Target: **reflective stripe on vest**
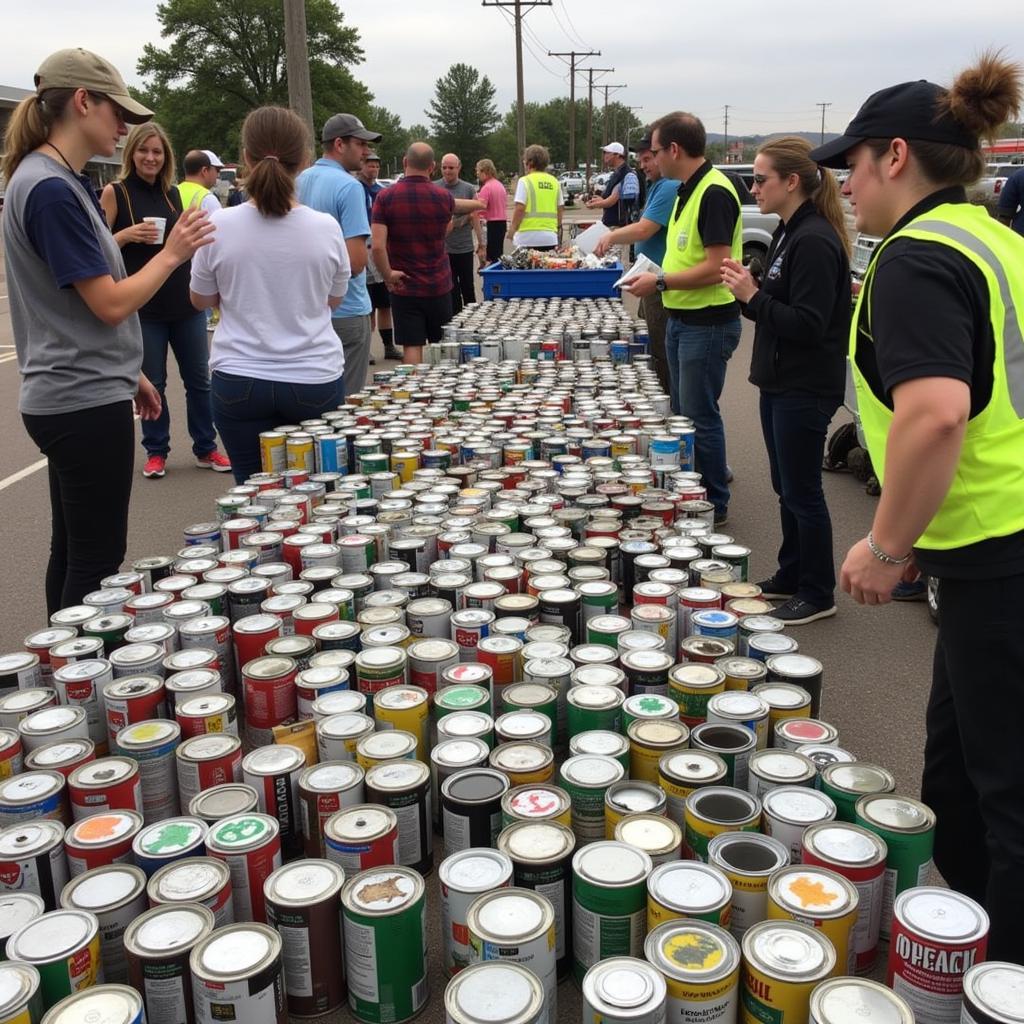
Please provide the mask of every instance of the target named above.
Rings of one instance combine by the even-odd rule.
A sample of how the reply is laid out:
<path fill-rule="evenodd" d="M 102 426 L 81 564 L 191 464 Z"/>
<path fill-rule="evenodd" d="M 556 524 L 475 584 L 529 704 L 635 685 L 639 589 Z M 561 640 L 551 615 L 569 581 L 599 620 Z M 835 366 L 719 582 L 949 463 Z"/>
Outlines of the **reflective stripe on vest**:
<path fill-rule="evenodd" d="M 712 167 L 703 176 L 683 207 L 677 200 L 667 229 L 666 250 L 661 268 L 668 274 L 688 270 L 706 259 L 706 251 L 698 229 L 701 200 L 709 187 L 718 186 L 725 188 L 737 203 L 737 217 L 731 244 L 731 258 L 742 261 L 742 222 L 739 198 L 731 181 L 720 171 Z M 663 293 L 663 304 L 668 309 L 697 310 L 715 306 L 730 305 L 736 302 L 735 297 L 723 284 L 718 283 L 694 289 L 672 289 Z"/>
<path fill-rule="evenodd" d="M 181 199 L 183 210 L 187 210 L 191 207 L 200 207 L 207 194 L 210 194 L 210 190 L 197 183 L 188 181 L 182 181 L 177 186 Z"/>
<path fill-rule="evenodd" d="M 990 217 L 984 209 L 962 203 L 939 205 L 888 238 L 876 251 L 867 272 L 851 328 L 850 360 L 863 430 L 879 481 L 884 482 L 886 443 L 894 414 L 873 392 L 856 362 L 858 335 L 871 344 L 871 296 L 875 272 L 882 250 L 893 238 L 904 236 L 946 245 L 959 252 L 979 269 L 986 283 L 995 345 L 992 393 L 988 404 L 968 421 L 955 476 L 941 506 L 915 545 L 926 549 L 947 550 L 1024 530 L 1024 373 L 1024 240 Z"/>
<path fill-rule="evenodd" d="M 532 172 L 524 177 L 527 196 L 524 217 L 519 226 L 519 231 L 544 231 L 557 232 L 560 187 L 557 180 L 551 175 L 540 172 Z"/>

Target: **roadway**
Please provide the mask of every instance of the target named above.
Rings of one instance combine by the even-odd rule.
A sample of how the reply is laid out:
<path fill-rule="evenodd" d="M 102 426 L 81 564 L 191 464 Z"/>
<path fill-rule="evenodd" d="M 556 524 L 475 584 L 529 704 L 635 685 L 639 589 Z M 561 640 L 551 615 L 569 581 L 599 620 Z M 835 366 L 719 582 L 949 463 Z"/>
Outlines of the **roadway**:
<path fill-rule="evenodd" d="M 840 743 L 865 760 L 883 764 L 895 773 L 901 793 L 918 795 L 923 741 L 923 719 L 935 632 L 922 603 L 863 609 L 841 594 L 837 617 L 793 629 L 803 651 L 819 658 L 825 666 L 823 716 L 840 727 Z M 45 624 L 43 584 L 49 533 L 47 482 L 39 454 L 25 433 L 17 411 L 18 376 L 9 321 L 7 289 L 0 262 L 0 479 L 0 522 L 4 523 L 0 575 L 0 653 L 20 649 L 22 637 Z M 776 500 L 772 492 L 760 430 L 756 390 L 746 380 L 753 331 L 745 324 L 742 342 L 731 365 L 723 401 L 730 460 L 735 476 L 728 532 L 753 548 L 752 579 L 771 573 L 779 537 Z M 141 477 L 141 458 L 137 458 L 127 559 L 173 552 L 182 546 L 181 529 L 188 524 L 215 519 L 214 500 L 231 482 L 231 476 L 194 468 L 184 421 L 183 391 L 172 366 L 168 393 L 172 419 L 172 446 L 166 479 L 152 482 Z M 866 531 L 876 503 L 851 476 L 826 474 L 825 488 L 833 516 L 837 561 Z M 578 991 L 572 983 L 560 986 L 561 1020 L 578 1019 Z M 435 985 L 425 1019 L 432 1023 L 444 1017 L 439 973 L 434 973 Z M 381 340 L 374 336 L 377 370 L 383 366 Z M 428 881 L 432 912 L 436 895 L 436 881 Z M 570 214 L 573 219 L 592 219 L 581 211 Z"/>

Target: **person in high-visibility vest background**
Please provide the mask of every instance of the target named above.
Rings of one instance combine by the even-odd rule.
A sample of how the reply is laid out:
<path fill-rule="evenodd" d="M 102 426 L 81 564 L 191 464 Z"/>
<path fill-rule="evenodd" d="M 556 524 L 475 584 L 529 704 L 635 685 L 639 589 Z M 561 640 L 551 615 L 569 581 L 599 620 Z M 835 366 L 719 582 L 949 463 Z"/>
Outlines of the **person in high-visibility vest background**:
<path fill-rule="evenodd" d="M 938 635 L 928 709 L 921 798 L 936 812 L 935 862 L 949 885 L 982 903 L 992 919 L 987 958 L 1024 962 L 1024 798 L 1024 631 L 1019 620 L 1024 603 L 1024 240 L 967 199 L 965 188 L 982 174 L 985 164 L 978 138 L 991 135 L 1020 108 L 1024 68 L 987 54 L 946 89 L 924 80 L 893 86 L 870 96 L 842 136 L 811 153 L 824 166 L 850 168 L 843 190 L 854 207 L 858 230 L 883 237 L 867 271 L 851 329 L 850 356 L 862 425 L 882 492 L 870 532 L 849 551 L 841 571 L 841 587 L 862 604 L 885 604 L 899 579 L 922 573 L 941 580 Z M 899 682 L 885 678 L 884 651 L 876 669 L 885 688 Z"/>
<path fill-rule="evenodd" d="M 565 201 L 558 180 L 546 171 L 551 161 L 548 149 L 539 145 L 529 145 L 522 156 L 526 173 L 518 179 L 514 200 L 514 210 L 510 227 L 514 245 L 543 251 L 557 248 L 560 240 Z"/>

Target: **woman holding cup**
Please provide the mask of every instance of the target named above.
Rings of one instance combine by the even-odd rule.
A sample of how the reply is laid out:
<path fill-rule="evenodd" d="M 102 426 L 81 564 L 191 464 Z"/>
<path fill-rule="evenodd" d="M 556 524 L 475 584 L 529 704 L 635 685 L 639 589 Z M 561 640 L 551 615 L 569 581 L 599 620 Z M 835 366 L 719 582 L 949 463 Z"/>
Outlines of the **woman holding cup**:
<path fill-rule="evenodd" d="M 173 351 L 185 387 L 187 423 L 195 459 L 199 466 L 223 472 L 230 471 L 230 461 L 217 450 L 210 398 L 209 354 L 205 314 L 195 310 L 189 299 L 190 263 L 180 265 L 139 312 L 143 341 L 143 371 L 161 395 L 162 407 L 158 418 L 142 423 L 142 443 L 148 457 L 142 472 L 146 478 L 163 478 L 170 447 L 170 417 L 165 395 L 168 347 Z M 184 209 L 174 181 L 175 165 L 171 142 L 159 124 L 148 122 L 134 127 L 125 143 L 122 170 L 118 180 L 104 187 L 100 203 L 130 274 L 142 269 L 161 250 L 168 235 Z"/>
<path fill-rule="evenodd" d="M 179 218 L 157 255 L 136 273 L 129 275 L 83 168 L 95 153 L 111 157 L 129 122 L 143 122 L 153 114 L 131 97 L 119 73 L 109 62 L 84 49 L 66 49 L 48 56 L 35 75 L 35 90 L 16 106 L 6 130 L 3 170 L 8 182 L 2 223 L 11 318 L 21 380 L 19 406 L 27 431 L 47 458 L 53 531 L 45 586 L 48 612 L 77 603 L 120 567 L 126 548 L 134 447 L 133 404 L 143 422 L 160 415 L 160 395 L 142 372 L 142 339 L 137 310 L 148 302 L 172 272 L 211 240 L 213 227 L 202 211 L 190 211 Z"/>

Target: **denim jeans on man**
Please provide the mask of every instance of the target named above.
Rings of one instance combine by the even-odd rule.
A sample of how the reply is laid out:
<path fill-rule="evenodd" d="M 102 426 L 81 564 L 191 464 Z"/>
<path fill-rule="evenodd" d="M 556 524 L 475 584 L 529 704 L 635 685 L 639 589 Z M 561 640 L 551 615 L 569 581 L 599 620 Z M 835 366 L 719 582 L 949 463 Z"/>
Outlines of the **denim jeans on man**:
<path fill-rule="evenodd" d="M 261 469 L 259 434 L 281 425 L 319 417 L 325 412 L 337 409 L 343 399 L 342 377 L 326 383 L 295 383 L 264 380 L 214 371 L 212 378 L 213 410 L 214 420 L 231 463 L 236 482 L 241 483 Z"/>
<path fill-rule="evenodd" d="M 727 364 L 740 341 L 741 327 L 740 318 L 725 323 L 703 326 L 685 324 L 675 317 L 669 317 L 666 335 L 666 351 L 673 399 L 678 402 L 679 413 L 692 419 L 695 426 L 695 453 L 697 466 L 708 492 L 708 500 L 713 503 L 717 514 L 726 513 L 730 496 L 727 480 L 726 448 L 724 427 L 719 407 L 719 400 L 724 386 Z"/>
<path fill-rule="evenodd" d="M 165 395 L 168 347 L 173 351 L 185 389 L 187 425 L 194 455 L 205 456 L 216 449 L 216 437 L 213 424 L 210 393 L 209 348 L 205 310 L 178 320 L 169 321 L 141 320 L 144 350 L 142 370 L 160 393 L 162 401 L 161 415 L 155 420 L 142 420 L 142 443 L 148 455 L 167 456 L 170 449 L 170 413 Z"/>
<path fill-rule="evenodd" d="M 782 533 L 775 579 L 781 588 L 819 608 L 830 608 L 834 603 L 835 576 L 831 520 L 822 487 L 822 463 L 828 427 L 842 398 L 797 391 L 771 393 L 761 391 L 760 416 L 768 456 L 772 486 L 779 499 Z"/>

